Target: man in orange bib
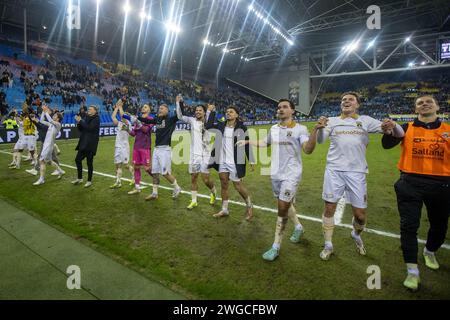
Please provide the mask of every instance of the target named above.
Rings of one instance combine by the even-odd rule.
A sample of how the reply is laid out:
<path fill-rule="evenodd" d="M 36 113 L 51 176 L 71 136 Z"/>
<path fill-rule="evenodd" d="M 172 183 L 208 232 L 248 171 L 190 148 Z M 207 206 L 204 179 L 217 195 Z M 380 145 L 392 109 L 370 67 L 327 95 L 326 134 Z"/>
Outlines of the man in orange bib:
<path fill-rule="evenodd" d="M 447 231 L 450 208 L 450 124 L 441 121 L 436 114 L 439 109 L 437 101 L 432 96 L 426 95 L 417 98 L 415 102 L 415 112 L 419 116 L 413 121 L 402 125 L 405 134 L 403 138 L 396 138 L 386 133 L 383 137 L 382 142 L 383 148 L 390 149 L 401 142 L 401 155 L 397 166 L 401 173 L 400 179 L 394 185 L 397 197 L 398 208 L 400 216 L 401 246 L 408 273 L 403 285 L 412 290 L 417 290 L 420 282 L 419 271 L 417 263 L 418 247 L 417 234 L 420 224 L 422 205 L 426 207 L 430 226 L 423 254 L 426 266 L 434 270 L 440 268 L 434 253 L 444 244 Z"/>

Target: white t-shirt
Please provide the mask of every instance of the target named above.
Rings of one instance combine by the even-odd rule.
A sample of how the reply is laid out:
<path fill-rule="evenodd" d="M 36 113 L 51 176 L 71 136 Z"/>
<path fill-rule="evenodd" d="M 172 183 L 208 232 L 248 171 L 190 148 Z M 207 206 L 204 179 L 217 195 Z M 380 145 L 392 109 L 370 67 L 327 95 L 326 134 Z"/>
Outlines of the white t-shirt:
<path fill-rule="evenodd" d="M 45 138 L 44 142 L 44 146 L 53 146 L 55 142 L 57 134 L 61 129 L 62 126 L 59 122 L 55 121 L 51 118 L 49 114 L 45 113 L 42 113 L 41 118 L 41 122 L 48 126 L 48 129 Z"/>
<path fill-rule="evenodd" d="M 223 144 L 222 142 L 223 147 L 221 155 L 221 159 L 220 163 L 234 165 L 234 134 L 234 128 L 230 127 L 225 127 L 224 133 L 223 136 Z"/>
<path fill-rule="evenodd" d="M 291 127 L 284 127 L 279 124 L 272 126 L 267 136 L 264 141 L 272 146 L 271 165 L 271 178 L 274 180 L 300 180 L 302 173 L 302 160 L 301 156 L 302 150 L 302 145 L 309 140 L 309 134 L 306 127 L 295 122 L 295 125 Z"/>
<path fill-rule="evenodd" d="M 19 138 L 17 139 L 22 139 L 24 136 L 24 132 L 23 121 L 19 120 L 18 119 L 20 118 L 16 118 L 16 120 L 18 127 L 18 136 Z"/>
<path fill-rule="evenodd" d="M 115 148 L 128 148 L 129 150 L 129 133 L 126 131 L 127 125 L 122 122 L 118 122 L 117 129 L 117 131 L 115 143 Z"/>
<path fill-rule="evenodd" d="M 205 128 L 204 122 L 198 120 L 194 117 L 182 116 L 181 120 L 184 122 L 189 123 L 191 127 L 191 137 L 190 154 L 192 159 L 194 155 L 195 156 L 209 156 L 210 154 L 209 141 L 210 143 L 210 136 L 208 132 Z"/>
<path fill-rule="evenodd" d="M 366 159 L 366 150 L 369 142 L 368 133 L 382 133 L 381 121 L 368 116 L 363 115 L 355 118 L 330 117 L 327 126 L 319 132 L 318 142 L 322 143 L 329 137 L 331 142 L 327 157 L 327 163 L 326 167 L 332 170 L 341 171 L 359 172 L 368 173 L 368 167 Z"/>

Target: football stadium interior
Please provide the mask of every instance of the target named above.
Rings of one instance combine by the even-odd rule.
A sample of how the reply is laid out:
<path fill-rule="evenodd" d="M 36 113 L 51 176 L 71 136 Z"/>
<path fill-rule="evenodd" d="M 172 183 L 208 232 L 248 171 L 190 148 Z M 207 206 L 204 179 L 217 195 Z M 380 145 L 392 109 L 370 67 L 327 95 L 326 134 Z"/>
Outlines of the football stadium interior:
<path fill-rule="evenodd" d="M 413 270 L 420 270 L 420 289 L 404 283 L 412 271 L 411 262 L 405 267 L 406 226 L 399 212 L 398 181 L 408 166 L 397 166 L 408 143 L 390 149 L 384 148 L 386 131 L 381 131 L 385 122 L 403 126 L 404 139 L 421 115 L 417 102 L 424 97 L 431 97 L 442 130 L 448 126 L 450 110 L 450 2 L 446 0 L 323 0 L 0 0 L 0 299 L 166 299 L 219 300 L 402 299 L 450 299 L 450 234 L 447 230 L 449 206 L 439 207 L 444 236 L 435 255 L 430 248 L 430 202 L 418 205 L 418 259 Z M 361 133 L 367 140 L 363 147 L 368 166 L 366 194 L 367 211 L 363 234 L 364 254 L 354 235 L 356 227 L 350 189 L 339 199 L 334 216 L 333 256 L 322 257 L 327 232 L 324 212 L 325 178 L 334 139 L 317 144 L 310 155 L 304 144 L 299 169 L 287 166 L 284 170 L 301 173 L 294 188 L 274 197 L 272 168 L 276 142 L 268 149 L 249 144 L 255 161 L 247 160 L 245 178 L 234 180 L 232 170 L 226 183 L 216 169 L 208 167 L 208 176 L 216 190 L 204 183 L 205 172 L 198 177 L 198 190 L 192 191 L 193 154 L 197 113 L 207 111 L 199 133 L 204 137 L 206 122 L 227 128 L 232 105 L 252 141 L 274 141 L 273 132 L 284 115 L 280 108 L 286 98 L 295 108 L 293 126 L 307 129 L 310 140 L 323 118 L 342 120 L 345 92 L 357 97 L 358 111 L 349 118 L 368 117 L 378 124 L 378 130 Z M 161 119 L 161 104 L 170 110 L 164 121 L 152 126 L 150 156 L 154 156 L 162 149 L 158 134 L 167 128 L 170 116 L 178 121 L 169 135 L 169 172 L 163 164 L 157 197 L 146 197 L 155 192 L 154 159 L 142 165 L 138 175 L 128 171 L 128 162 L 138 168 L 135 139 L 126 133 L 127 154 L 123 169 L 116 160 L 120 127 L 129 122 L 131 133 L 145 125 L 145 119 Z M 81 150 L 83 113 L 94 105 L 99 122 L 98 145 L 94 154 L 92 178 L 77 182 L 77 160 Z M 441 132 L 435 148 L 425 150 L 427 162 L 442 156 L 441 171 L 434 175 L 448 197 L 437 198 L 435 208 L 449 199 L 450 132 Z M 270 258 L 266 252 L 279 231 L 280 203 L 293 203 L 303 229 L 294 242 L 296 227 L 288 220 L 282 246 L 275 240 Z M 23 139 L 39 133 L 27 127 L 28 118 L 50 125 L 47 133 L 37 145 L 35 153 Z M 52 175 L 49 162 L 44 184 L 46 144 L 51 156 L 57 154 L 58 169 Z M 205 148 L 210 151 L 219 138 L 215 133 Z M 222 201 L 224 186 L 228 188 L 229 200 Z M 183 117 L 176 118 L 180 99 Z M 146 104 L 148 118 L 141 119 Z M 358 131 L 366 125 L 356 121 Z"/>

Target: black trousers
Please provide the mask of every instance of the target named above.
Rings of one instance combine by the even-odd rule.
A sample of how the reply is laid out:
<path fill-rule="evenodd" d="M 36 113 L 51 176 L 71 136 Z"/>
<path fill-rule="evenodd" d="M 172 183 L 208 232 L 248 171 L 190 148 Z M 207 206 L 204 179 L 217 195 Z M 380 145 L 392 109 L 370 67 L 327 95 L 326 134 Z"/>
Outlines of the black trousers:
<path fill-rule="evenodd" d="M 75 159 L 76 165 L 77 167 L 78 179 L 82 179 L 82 162 L 86 157 L 88 169 L 88 181 L 92 181 L 93 171 L 93 162 L 94 154 L 93 152 L 79 151 L 78 152 Z"/>
<path fill-rule="evenodd" d="M 421 213 L 423 204 L 425 205 L 430 225 L 427 237 L 426 246 L 427 250 L 434 252 L 438 250 L 445 240 L 448 226 L 448 220 L 450 212 L 450 186 L 448 183 L 436 181 L 421 177 L 402 174 L 400 178 L 394 185 L 397 197 L 397 201 L 400 218 L 400 224 L 401 246 L 405 263 L 417 263 L 418 249 L 417 232 L 420 225 Z"/>

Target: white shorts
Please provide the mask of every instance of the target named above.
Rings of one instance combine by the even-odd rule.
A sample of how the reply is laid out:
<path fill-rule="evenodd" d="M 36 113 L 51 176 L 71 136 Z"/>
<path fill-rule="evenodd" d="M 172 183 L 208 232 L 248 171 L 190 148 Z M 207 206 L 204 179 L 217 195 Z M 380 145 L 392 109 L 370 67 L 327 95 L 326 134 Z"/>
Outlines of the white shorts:
<path fill-rule="evenodd" d="M 237 176 L 237 172 L 235 164 L 228 164 L 224 163 L 219 165 L 219 173 L 224 173 L 228 172 L 229 174 L 229 179 L 234 182 L 238 182 L 242 180 Z"/>
<path fill-rule="evenodd" d="M 22 150 L 27 149 L 27 146 L 25 142 L 25 138 L 23 137 L 22 137 L 15 143 L 14 148 L 14 150 Z"/>
<path fill-rule="evenodd" d="M 299 182 L 298 181 L 288 180 L 271 180 L 272 182 L 272 189 L 275 197 L 282 201 L 287 202 L 291 202 L 294 198 L 296 194 Z"/>
<path fill-rule="evenodd" d="M 346 191 L 346 196 L 348 197 L 347 202 L 351 203 L 353 207 L 360 208 L 367 208 L 367 192 L 366 173 L 356 172 L 335 171 L 326 168 L 324 176 L 323 191 L 322 197 L 326 202 L 337 203 Z"/>
<path fill-rule="evenodd" d="M 155 174 L 163 174 L 161 175 L 171 174 L 171 158 L 172 152 L 170 147 L 168 146 L 165 146 L 161 147 L 155 147 L 152 159 L 152 173 Z"/>
<path fill-rule="evenodd" d="M 191 155 L 189 166 L 189 173 L 191 174 L 196 173 L 200 173 L 209 174 L 208 166 L 210 157 L 210 155 Z"/>
<path fill-rule="evenodd" d="M 26 146 L 26 150 L 27 149 L 30 151 L 34 151 L 36 148 L 36 142 L 37 140 L 35 135 L 25 135 L 24 138 L 24 142 Z"/>
<path fill-rule="evenodd" d="M 50 144 L 52 145 L 46 144 L 44 144 L 42 148 L 42 150 L 40 154 L 39 160 L 47 163 L 52 161 L 53 159 L 53 153 L 54 143 Z"/>
<path fill-rule="evenodd" d="M 129 162 L 130 154 L 130 150 L 125 148 L 120 148 L 116 147 L 115 149 L 114 158 L 114 164 L 119 164 L 123 163 L 124 164 L 128 164 Z"/>

